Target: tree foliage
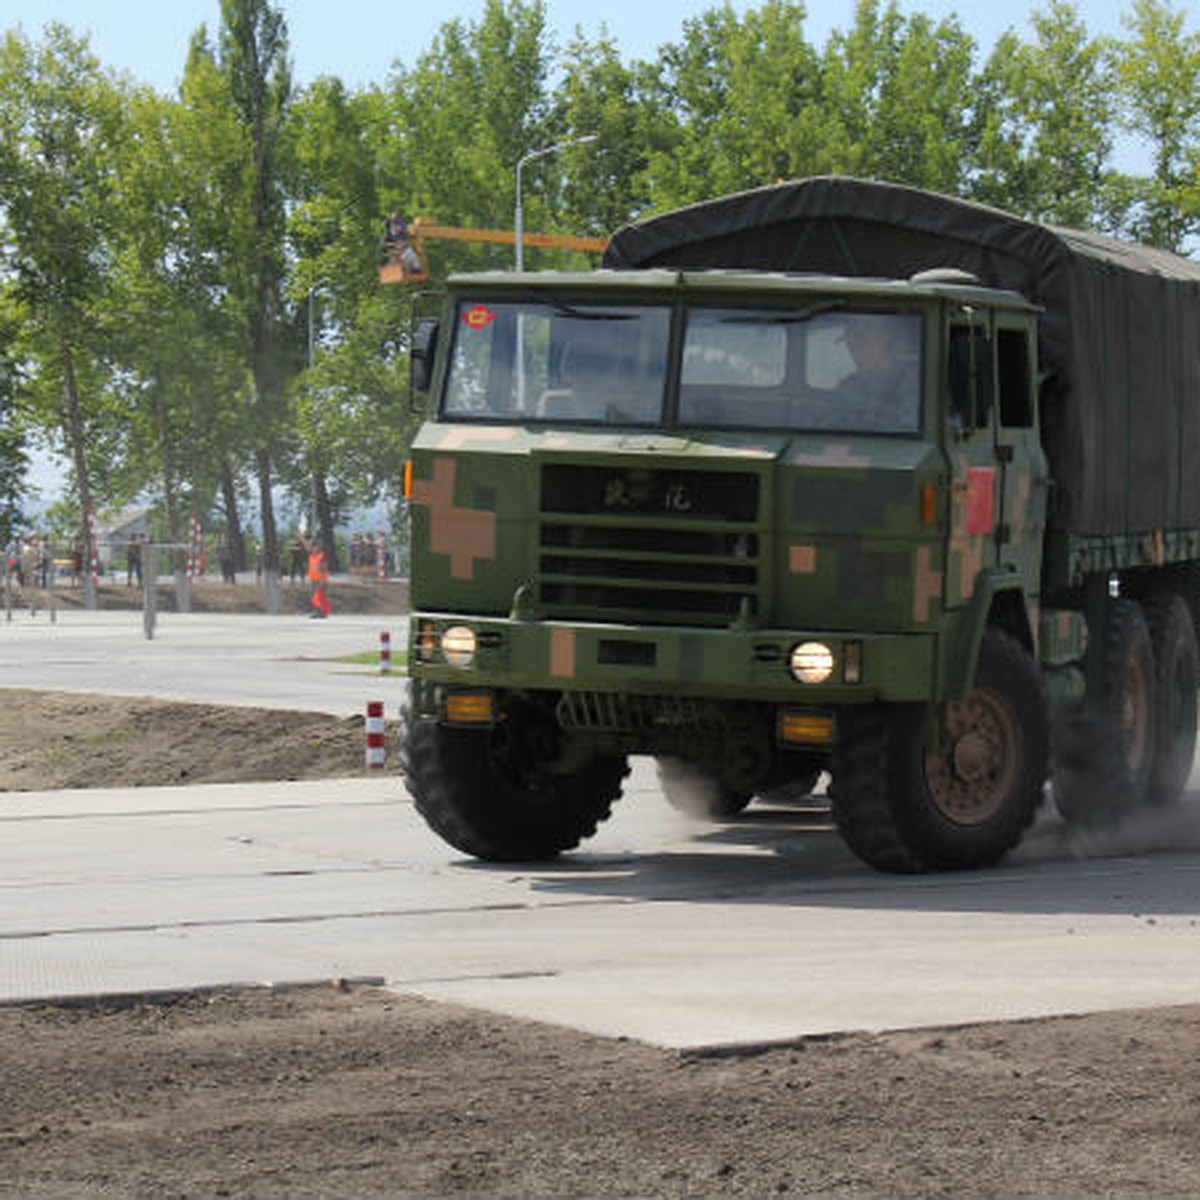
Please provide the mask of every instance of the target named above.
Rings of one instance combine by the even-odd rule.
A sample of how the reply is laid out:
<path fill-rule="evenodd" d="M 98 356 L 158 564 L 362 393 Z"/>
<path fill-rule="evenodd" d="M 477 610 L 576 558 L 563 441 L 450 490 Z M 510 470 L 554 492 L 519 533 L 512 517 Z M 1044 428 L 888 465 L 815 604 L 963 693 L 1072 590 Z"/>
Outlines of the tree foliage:
<path fill-rule="evenodd" d="M 164 96 L 102 68 L 83 37 L 49 24 L 37 39 L 9 30 L 0 47 L 0 524 L 19 522 L 27 436 L 66 455 L 77 522 L 86 509 L 148 496 L 160 509 L 170 537 L 183 538 L 189 512 L 202 512 L 240 538 L 246 507 L 257 509 L 269 562 L 277 562 L 276 496 L 321 531 L 326 543 L 354 505 L 398 502 L 399 465 L 413 426 L 405 376 L 411 292 L 378 286 L 376 271 L 383 220 L 392 211 L 458 226 L 510 229 L 516 204 L 516 164 L 532 151 L 588 139 L 526 160 L 522 195 L 526 229 L 602 235 L 641 215 L 716 195 L 810 174 L 851 172 L 982 199 L 1029 217 L 1130 235 L 1180 251 L 1195 247 L 1200 224 L 1200 31 L 1167 0 L 1130 0 L 1122 38 L 1093 37 L 1069 0 L 1050 0 L 983 54 L 956 17 L 935 17 L 893 0 L 857 0 L 845 24 L 815 44 L 800 0 L 769 0 L 741 10 L 723 2 L 696 13 L 650 61 L 624 60 L 608 30 L 576 31 L 561 49 L 548 31 L 545 0 L 486 0 L 476 20 L 447 20 L 409 66 L 398 62 L 386 83 L 354 90 L 327 76 L 297 91 L 291 79 L 284 0 L 217 0 L 215 30 L 197 29 L 176 95 Z M 428 245 L 432 271 L 512 265 L 512 247 L 443 242 Z M 530 265 L 584 265 L 583 256 L 536 250 Z M 1129 144 L 1148 166 L 1130 168 Z"/>

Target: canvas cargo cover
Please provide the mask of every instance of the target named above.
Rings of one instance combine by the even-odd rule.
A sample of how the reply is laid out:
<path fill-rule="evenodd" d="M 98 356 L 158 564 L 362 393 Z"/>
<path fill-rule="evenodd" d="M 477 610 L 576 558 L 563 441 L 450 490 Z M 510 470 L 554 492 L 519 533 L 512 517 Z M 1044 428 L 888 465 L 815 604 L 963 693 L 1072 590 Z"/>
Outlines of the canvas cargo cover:
<path fill-rule="evenodd" d="M 958 267 L 990 286 L 1011 289 L 1045 308 L 1041 330 L 1042 407 L 1044 438 L 1053 477 L 1051 527 L 1088 536 L 1200 527 L 1200 262 L 1110 238 L 1030 222 L 986 206 L 898 185 L 840 177 L 820 177 L 750 191 L 675 210 L 619 230 L 609 242 L 604 267 L 744 268 L 899 279 L 935 267 Z"/>

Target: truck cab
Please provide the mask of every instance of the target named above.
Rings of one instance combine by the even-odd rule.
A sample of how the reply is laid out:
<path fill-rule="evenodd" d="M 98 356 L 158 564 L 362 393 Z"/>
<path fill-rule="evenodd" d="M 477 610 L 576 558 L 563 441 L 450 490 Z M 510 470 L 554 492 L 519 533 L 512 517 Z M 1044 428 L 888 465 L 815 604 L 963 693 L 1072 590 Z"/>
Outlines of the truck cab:
<path fill-rule="evenodd" d="M 429 414 L 412 446 L 410 495 L 412 571 L 411 694 L 404 742 L 410 789 L 429 824 L 456 847 L 483 858 L 539 858 L 569 849 L 594 830 L 618 797 L 629 754 L 655 756 L 668 798 L 681 807 L 718 817 L 735 813 L 753 797 L 804 793 L 829 770 L 835 819 L 854 850 L 883 869 L 914 870 L 995 862 L 1020 836 L 1037 805 L 1046 769 L 1043 689 L 1035 666 L 1048 476 L 1038 428 L 1037 308 L 1012 291 L 987 288 L 960 271 L 925 271 L 903 281 L 761 271 L 646 269 L 452 277 L 437 326 L 424 327 L 416 357 L 429 385 Z"/>

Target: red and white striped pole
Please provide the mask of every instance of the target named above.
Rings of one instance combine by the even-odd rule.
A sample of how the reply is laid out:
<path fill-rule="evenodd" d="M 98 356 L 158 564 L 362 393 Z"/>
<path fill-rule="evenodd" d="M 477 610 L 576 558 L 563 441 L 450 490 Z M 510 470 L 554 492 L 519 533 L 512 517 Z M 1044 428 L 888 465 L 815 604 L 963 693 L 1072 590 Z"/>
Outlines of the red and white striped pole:
<path fill-rule="evenodd" d="M 381 674 L 389 674 L 391 669 L 391 640 L 389 631 L 381 631 L 379 638 L 380 645 L 379 650 L 379 668 Z"/>
<path fill-rule="evenodd" d="M 384 703 L 380 701 L 372 701 L 367 703 L 366 728 L 366 768 L 371 769 L 383 769 L 385 761 Z"/>
<path fill-rule="evenodd" d="M 198 514 L 194 512 L 190 516 L 189 524 L 190 540 L 188 563 L 188 579 L 195 580 L 204 573 L 204 565 L 201 522 Z"/>

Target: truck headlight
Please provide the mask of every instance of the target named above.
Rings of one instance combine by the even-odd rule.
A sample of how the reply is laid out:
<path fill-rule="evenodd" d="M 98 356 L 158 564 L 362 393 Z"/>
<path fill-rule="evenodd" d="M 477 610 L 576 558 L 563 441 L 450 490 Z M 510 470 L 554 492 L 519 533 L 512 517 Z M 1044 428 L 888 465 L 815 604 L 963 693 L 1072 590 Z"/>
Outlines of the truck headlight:
<path fill-rule="evenodd" d="M 789 665 L 791 672 L 797 681 L 808 684 L 819 684 L 829 679 L 834 671 L 834 654 L 829 646 L 818 642 L 807 642 L 792 648 Z"/>
<path fill-rule="evenodd" d="M 464 626 L 452 626 L 443 631 L 441 639 L 441 647 L 444 658 L 450 665 L 458 667 L 467 667 L 473 662 L 477 648 L 477 639 L 473 630 Z"/>

